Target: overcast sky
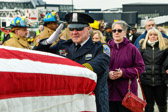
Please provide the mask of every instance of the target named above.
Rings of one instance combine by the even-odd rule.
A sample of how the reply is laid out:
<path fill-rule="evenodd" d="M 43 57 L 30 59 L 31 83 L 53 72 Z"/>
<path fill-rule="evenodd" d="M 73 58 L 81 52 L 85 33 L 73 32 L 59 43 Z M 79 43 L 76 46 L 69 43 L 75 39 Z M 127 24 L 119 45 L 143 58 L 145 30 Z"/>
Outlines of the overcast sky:
<path fill-rule="evenodd" d="M 49 4 L 72 4 L 72 1 L 73 1 L 74 7 L 78 9 L 91 9 L 89 8 L 93 9 L 98 8 L 102 9 L 117 8 L 121 8 L 122 6 L 122 4 L 133 3 L 167 3 L 168 5 L 168 0 L 43 0 L 44 1 L 45 1 Z"/>

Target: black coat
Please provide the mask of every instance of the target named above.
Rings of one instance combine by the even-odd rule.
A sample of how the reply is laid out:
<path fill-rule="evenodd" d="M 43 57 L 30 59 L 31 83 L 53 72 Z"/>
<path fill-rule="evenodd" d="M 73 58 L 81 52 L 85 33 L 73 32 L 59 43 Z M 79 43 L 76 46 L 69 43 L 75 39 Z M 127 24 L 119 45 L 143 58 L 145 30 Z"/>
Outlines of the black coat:
<path fill-rule="evenodd" d="M 139 49 L 139 50 L 143 58 L 145 65 L 145 71 L 140 75 L 140 79 L 142 84 L 152 86 L 156 86 L 165 84 L 164 81 L 164 75 L 162 71 L 163 67 L 163 64 L 167 56 L 167 48 L 166 50 L 162 50 L 162 52 L 159 48 L 159 42 L 157 42 L 153 47 L 147 43 L 146 48 L 147 49 L 142 49 L 142 44 Z"/>
<path fill-rule="evenodd" d="M 51 45 L 44 46 L 46 45 L 41 45 L 39 42 L 39 45 L 34 47 L 33 49 L 43 51 L 45 51 L 57 54 L 63 56 L 64 56 L 72 60 L 81 64 L 87 63 L 93 70 L 97 75 L 97 83 L 95 91 L 94 91 L 96 96 L 97 112 L 108 112 L 109 110 L 108 104 L 109 100 L 108 99 L 108 87 L 107 83 L 109 62 L 110 60 L 110 50 L 108 46 L 99 42 L 93 42 L 91 38 L 79 49 L 79 50 L 75 52 L 75 44 L 71 41 L 73 40 L 64 41 L 66 40 L 60 40 L 57 44 L 52 47 L 49 46 Z"/>
<path fill-rule="evenodd" d="M 103 34 L 104 37 L 105 35 L 105 39 L 108 44 L 109 39 L 110 40 L 113 39 L 112 35 L 112 31 L 111 33 L 106 31 L 104 31 Z"/>
<path fill-rule="evenodd" d="M 168 49 L 166 49 L 166 55 L 167 53 L 166 57 L 167 56 L 163 64 L 162 71 L 162 72 L 164 75 L 164 77 L 163 77 L 165 81 L 165 84 L 168 85 L 168 74 L 164 71 L 168 70 Z"/>
<path fill-rule="evenodd" d="M 141 34 L 137 33 L 136 33 L 131 36 L 133 36 L 132 39 L 131 43 L 133 43 L 134 44 L 136 40 Z"/>

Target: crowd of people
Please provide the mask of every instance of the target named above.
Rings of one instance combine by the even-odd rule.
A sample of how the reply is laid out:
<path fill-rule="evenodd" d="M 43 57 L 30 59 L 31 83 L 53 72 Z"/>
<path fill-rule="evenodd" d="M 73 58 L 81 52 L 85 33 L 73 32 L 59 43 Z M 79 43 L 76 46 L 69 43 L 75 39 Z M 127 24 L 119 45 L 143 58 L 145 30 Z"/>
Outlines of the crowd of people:
<path fill-rule="evenodd" d="M 44 18 L 44 25 L 40 25 L 39 30 L 35 33 L 33 48 L 27 40 L 27 28 L 28 26 L 24 18 L 18 17 L 14 18 L 11 23 L 11 34 L 12 36 L 4 41 L 4 33 L 1 32 L 1 45 L 8 46 L 26 49 L 43 51 L 45 52 L 49 52 L 63 56 L 72 60 L 84 66 L 97 74 L 97 84 L 95 90 L 97 112 L 132 112 L 126 108 L 122 105 L 122 101 L 127 92 L 129 79 L 131 82 L 131 92 L 138 96 L 137 70 L 140 75 L 140 79 L 146 100 L 147 104 L 144 112 L 154 112 L 154 108 L 155 102 L 158 106 L 159 112 L 167 112 L 167 95 L 166 93 L 168 85 L 168 37 L 164 29 L 156 26 L 155 21 L 152 19 L 146 20 L 145 31 L 143 34 L 137 33 L 137 28 L 133 27 L 128 31 L 129 26 L 126 22 L 122 20 L 113 23 L 108 23 L 102 27 L 102 24 L 96 21 L 88 15 L 83 13 L 69 13 L 64 17 L 67 23 L 63 28 L 63 23 L 59 24 L 59 18 L 57 14 L 52 12 L 46 14 Z"/>

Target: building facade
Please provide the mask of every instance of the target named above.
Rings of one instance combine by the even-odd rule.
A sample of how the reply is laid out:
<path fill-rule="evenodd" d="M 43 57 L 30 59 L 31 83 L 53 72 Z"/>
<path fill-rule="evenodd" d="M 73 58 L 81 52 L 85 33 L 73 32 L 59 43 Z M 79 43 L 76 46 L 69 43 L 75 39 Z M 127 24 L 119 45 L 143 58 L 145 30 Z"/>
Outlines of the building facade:
<path fill-rule="evenodd" d="M 144 3 L 137 3 L 133 4 L 123 4 L 123 12 L 133 11 L 137 11 L 138 13 L 138 18 L 144 19 L 148 17 L 149 18 L 151 18 L 161 16 L 168 15 L 168 4 L 160 4 Z"/>

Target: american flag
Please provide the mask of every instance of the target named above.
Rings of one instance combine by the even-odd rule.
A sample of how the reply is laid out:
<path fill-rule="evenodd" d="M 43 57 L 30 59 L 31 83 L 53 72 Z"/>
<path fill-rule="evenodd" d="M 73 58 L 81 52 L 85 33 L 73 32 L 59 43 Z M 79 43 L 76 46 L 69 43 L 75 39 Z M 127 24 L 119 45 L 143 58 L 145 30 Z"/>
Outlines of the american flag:
<path fill-rule="evenodd" d="M 75 62 L 66 58 L 53 54 L 44 52 L 29 50 L 10 47 L 0 46 L 0 112 L 96 112 L 95 96 L 93 92 L 95 88 L 96 84 L 97 77 L 95 73 Z"/>

